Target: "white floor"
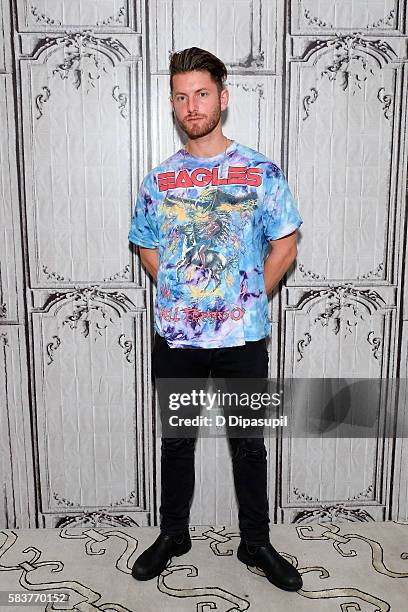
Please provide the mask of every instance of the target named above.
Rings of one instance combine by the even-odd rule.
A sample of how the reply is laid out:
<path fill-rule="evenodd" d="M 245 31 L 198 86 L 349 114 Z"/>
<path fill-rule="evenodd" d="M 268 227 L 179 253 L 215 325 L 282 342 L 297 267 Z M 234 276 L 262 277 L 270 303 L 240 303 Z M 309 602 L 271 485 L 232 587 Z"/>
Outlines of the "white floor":
<path fill-rule="evenodd" d="M 29 605 L 17 608 L 22 611 L 57 610 L 120 612 L 209 612 L 268 611 L 285 612 L 292 609 L 298 612 L 405 612 L 408 608 L 408 523 L 350 523 L 327 523 L 298 526 L 271 526 L 271 540 L 277 550 L 295 565 L 303 576 L 304 588 L 295 593 L 281 591 L 268 582 L 259 570 L 249 569 L 237 560 L 235 553 L 240 539 L 237 531 L 220 527 L 190 527 L 193 545 L 190 552 L 172 562 L 159 578 L 146 582 L 136 582 L 129 573 L 135 559 L 157 536 L 158 528 L 75 528 L 36 530 L 0 530 L 0 591 L 38 593 L 42 591 L 57 592 L 63 589 L 70 594 L 69 604 Z M 10 612 L 13 608 L 0 605 L 1 612 Z"/>

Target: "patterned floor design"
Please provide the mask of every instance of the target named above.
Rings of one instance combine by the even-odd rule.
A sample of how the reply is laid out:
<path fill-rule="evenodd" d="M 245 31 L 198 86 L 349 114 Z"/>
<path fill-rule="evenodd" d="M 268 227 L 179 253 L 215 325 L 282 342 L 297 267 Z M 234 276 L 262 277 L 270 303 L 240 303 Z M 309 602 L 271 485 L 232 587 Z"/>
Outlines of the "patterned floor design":
<path fill-rule="evenodd" d="M 59 591 L 62 587 L 70 593 L 70 604 L 57 603 L 37 606 L 12 607 L 0 606 L 1 612 L 53 610 L 69 610 L 81 612 L 236 612 L 240 611 L 263 612 L 270 610 L 282 612 L 293 608 L 298 612 L 406 612 L 408 608 L 408 523 L 387 522 L 383 523 L 327 523 L 297 526 L 271 526 L 271 540 L 277 550 L 298 568 L 303 577 L 304 588 L 296 593 L 283 592 L 269 583 L 258 569 L 249 569 L 237 560 L 236 551 L 239 541 L 238 532 L 231 528 L 215 527 L 190 527 L 193 549 L 182 557 L 176 558 L 157 580 L 138 582 L 130 576 L 130 569 L 135 559 L 157 536 L 158 528 L 95 528 L 91 527 L 32 530 L 0 530 L 0 591 Z"/>

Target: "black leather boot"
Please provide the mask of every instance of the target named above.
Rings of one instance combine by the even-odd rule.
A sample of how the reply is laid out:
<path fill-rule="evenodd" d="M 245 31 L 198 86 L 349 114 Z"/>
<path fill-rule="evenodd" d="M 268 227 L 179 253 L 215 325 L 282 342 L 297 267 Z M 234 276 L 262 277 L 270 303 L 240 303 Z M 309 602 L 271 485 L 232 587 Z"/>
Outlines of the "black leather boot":
<path fill-rule="evenodd" d="M 302 577 L 294 566 L 280 555 L 273 547 L 270 543 L 262 546 L 252 546 L 241 540 L 237 553 L 238 560 L 251 567 L 255 566 L 263 570 L 268 580 L 278 588 L 289 591 L 296 591 L 303 586 Z"/>
<path fill-rule="evenodd" d="M 174 556 L 180 556 L 188 552 L 191 548 L 191 540 L 188 530 L 179 536 L 171 536 L 160 533 L 160 534 L 153 544 L 142 553 L 135 562 L 132 569 L 132 576 L 138 580 L 148 580 L 160 575 L 167 565 L 169 560 Z"/>

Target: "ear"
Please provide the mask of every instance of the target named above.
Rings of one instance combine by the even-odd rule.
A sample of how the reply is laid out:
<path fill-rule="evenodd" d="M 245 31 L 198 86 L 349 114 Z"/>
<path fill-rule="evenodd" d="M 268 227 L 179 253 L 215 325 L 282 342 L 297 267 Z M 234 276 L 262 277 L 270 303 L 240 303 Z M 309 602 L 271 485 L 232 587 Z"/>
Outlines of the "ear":
<path fill-rule="evenodd" d="M 223 89 L 221 92 L 220 97 L 221 107 L 221 111 L 223 111 L 227 108 L 229 101 L 229 92 L 227 89 Z"/>

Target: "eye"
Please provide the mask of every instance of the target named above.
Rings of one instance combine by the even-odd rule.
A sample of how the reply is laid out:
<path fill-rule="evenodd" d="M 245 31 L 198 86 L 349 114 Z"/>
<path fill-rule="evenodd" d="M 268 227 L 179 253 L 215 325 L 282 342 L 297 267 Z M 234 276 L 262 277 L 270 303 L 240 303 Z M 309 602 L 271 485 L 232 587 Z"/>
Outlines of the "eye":
<path fill-rule="evenodd" d="M 208 95 L 207 92 L 202 91 L 199 95 L 201 96 L 199 97 L 206 97 Z"/>
<path fill-rule="evenodd" d="M 176 96 L 176 101 L 179 102 L 183 102 L 185 98 L 185 96 L 183 95 L 180 95 Z"/>

